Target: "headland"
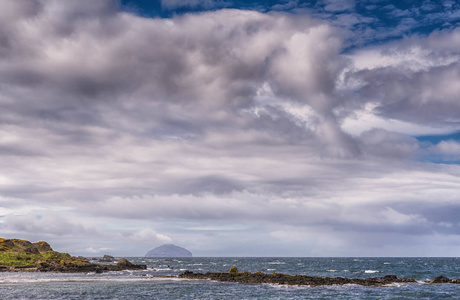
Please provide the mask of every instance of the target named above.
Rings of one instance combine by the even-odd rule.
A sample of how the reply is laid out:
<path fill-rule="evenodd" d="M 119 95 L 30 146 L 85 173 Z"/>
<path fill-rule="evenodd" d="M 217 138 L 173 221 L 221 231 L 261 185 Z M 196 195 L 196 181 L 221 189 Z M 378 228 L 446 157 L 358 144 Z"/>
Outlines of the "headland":
<path fill-rule="evenodd" d="M 121 258 L 115 265 L 111 264 L 97 264 L 89 262 L 86 258 L 80 256 L 76 257 L 66 253 L 54 251 L 48 243 L 44 241 L 33 243 L 29 241 L 20 239 L 10 239 L 0 238 L 0 272 L 57 272 L 66 273 L 89 272 L 101 273 L 107 271 L 136 270 L 146 269 L 146 265 L 134 265 L 125 258 Z"/>

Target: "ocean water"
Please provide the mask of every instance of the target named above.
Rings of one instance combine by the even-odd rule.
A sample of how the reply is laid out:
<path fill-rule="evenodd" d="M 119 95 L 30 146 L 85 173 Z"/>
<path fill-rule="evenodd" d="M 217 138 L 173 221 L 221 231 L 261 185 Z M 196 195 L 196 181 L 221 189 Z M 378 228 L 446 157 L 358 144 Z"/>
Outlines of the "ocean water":
<path fill-rule="evenodd" d="M 136 271 L 111 272 L 100 274 L 17 273 L 0 273 L 0 299 L 160 299 L 164 300 L 173 299 L 460 299 L 460 284 L 427 284 L 425 281 L 441 275 L 451 278 L 460 278 L 460 258 L 200 258 L 167 259 L 157 258 L 129 258 L 133 263 L 147 264 L 148 270 Z M 318 276 L 358 278 L 381 277 L 385 275 L 394 275 L 417 279 L 418 283 L 397 284 L 381 287 L 368 287 L 353 285 L 310 287 L 306 286 L 288 286 L 282 285 L 223 283 L 206 280 L 190 280 L 175 278 L 159 278 L 154 275 L 177 275 L 187 270 L 195 272 L 227 272 L 231 266 L 236 266 L 239 271 L 294 274 Z"/>

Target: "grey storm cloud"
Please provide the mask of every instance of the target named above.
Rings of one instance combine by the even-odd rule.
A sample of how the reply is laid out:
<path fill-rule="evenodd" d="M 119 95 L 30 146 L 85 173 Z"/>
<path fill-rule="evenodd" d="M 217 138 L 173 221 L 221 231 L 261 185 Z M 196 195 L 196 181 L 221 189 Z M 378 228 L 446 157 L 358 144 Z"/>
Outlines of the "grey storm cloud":
<path fill-rule="evenodd" d="M 286 240 L 301 249 L 309 239 L 318 250 L 332 247 L 329 253 L 341 254 L 341 248 L 355 242 L 357 232 L 368 235 L 368 244 L 361 240 L 359 253 L 366 253 L 367 246 L 393 241 L 403 234 L 409 236 L 405 245 L 409 248 L 419 236 L 442 235 L 441 244 L 449 244 L 449 235 L 457 235 L 459 226 L 446 211 L 458 210 L 459 171 L 457 165 L 437 165 L 418 161 L 422 156 L 446 155 L 453 159 L 459 146 L 455 141 L 426 146 L 407 133 L 408 129 L 422 131 L 427 128 L 451 129 L 458 125 L 459 106 L 456 100 L 458 52 L 457 31 L 437 33 L 343 54 L 345 33 L 325 21 L 302 15 L 235 10 L 220 10 L 165 19 L 150 19 L 119 11 L 115 1 L 20 1 L 4 0 L 0 17 L 0 226 L 10 236 L 43 233 L 50 237 L 67 237 L 70 232 L 100 244 L 78 248 L 83 253 L 120 246 L 115 240 L 125 237 L 151 248 L 147 241 L 168 242 L 180 239 L 203 251 L 210 245 L 221 245 L 220 254 L 232 240 L 255 241 L 268 247 Z M 347 10 L 353 7 L 353 0 L 344 6 L 333 0 L 327 4 L 329 10 Z M 190 5 L 215 2 L 184 1 Z M 178 5 L 179 1 L 168 1 L 169 5 Z M 134 249 L 122 248 L 131 254 Z"/>

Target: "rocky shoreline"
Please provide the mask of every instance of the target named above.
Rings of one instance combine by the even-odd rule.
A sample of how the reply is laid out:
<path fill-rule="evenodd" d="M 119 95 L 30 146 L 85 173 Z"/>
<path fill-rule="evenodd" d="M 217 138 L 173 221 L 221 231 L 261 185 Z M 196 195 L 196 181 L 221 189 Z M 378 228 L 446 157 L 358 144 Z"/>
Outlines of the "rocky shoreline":
<path fill-rule="evenodd" d="M 135 270 L 142 270 L 148 267 L 145 265 L 139 265 L 133 264 L 125 258 L 121 258 L 116 264 L 98 264 L 92 263 L 82 256 L 77 257 L 69 255 L 71 254 L 54 251 L 48 243 L 43 241 L 35 243 L 20 239 L 8 239 L 0 238 L 0 272 L 52 272 L 69 273 L 92 272 L 100 273 L 108 271 Z M 106 255 L 99 261 L 104 262 L 114 262 L 113 257 Z"/>
<path fill-rule="evenodd" d="M 249 284 L 275 284 L 286 285 L 309 286 L 319 286 L 336 285 L 355 284 L 365 286 L 383 286 L 398 283 L 416 283 L 416 279 L 406 278 L 398 278 L 394 275 L 388 275 L 378 278 L 372 278 L 358 279 L 338 277 L 321 277 L 302 275 L 290 275 L 277 273 L 267 274 L 259 271 L 255 273 L 245 272 L 238 272 L 235 267 L 232 267 L 229 273 L 217 273 L 209 272 L 204 274 L 200 273 L 195 273 L 190 271 L 186 271 L 178 276 L 179 278 L 205 280 L 212 280 L 222 282 L 231 282 Z M 460 279 L 450 279 L 442 276 L 438 276 L 427 283 L 453 283 L 460 284 Z"/>
<path fill-rule="evenodd" d="M 33 266 L 12 266 L 0 265 L 0 272 L 45 272 L 68 273 L 85 273 L 90 272 L 101 273 L 109 271 L 136 270 L 143 270 L 148 267 L 145 265 L 139 265 L 133 264 L 126 259 L 122 257 L 116 265 L 111 265 L 97 264 L 91 263 L 86 260 L 82 260 L 80 259 L 68 261 L 57 262 L 51 261 L 53 262 L 43 261 L 38 262 Z"/>

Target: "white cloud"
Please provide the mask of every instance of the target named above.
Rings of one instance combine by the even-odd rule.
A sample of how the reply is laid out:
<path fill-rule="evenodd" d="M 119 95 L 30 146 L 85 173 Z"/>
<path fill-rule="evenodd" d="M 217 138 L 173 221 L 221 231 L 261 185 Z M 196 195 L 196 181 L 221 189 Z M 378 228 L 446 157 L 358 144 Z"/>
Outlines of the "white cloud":
<path fill-rule="evenodd" d="M 433 126 L 402 121 L 395 119 L 387 118 L 378 115 L 378 114 L 375 110 L 379 105 L 368 101 L 362 110 L 357 110 L 342 121 L 341 128 L 346 132 L 355 135 L 359 135 L 365 131 L 378 128 L 393 132 L 414 136 L 423 135 L 437 135 L 446 134 L 454 132 L 458 128 L 454 125 L 440 126 Z"/>
<path fill-rule="evenodd" d="M 116 11 L 109 1 L 85 1 L 80 4 L 58 1 L 8 1 L 0 14 L 0 45 L 0 199 L 2 232 L 10 235 L 47 236 L 60 245 L 86 253 L 106 249 L 139 255 L 152 248 L 151 243 L 174 242 L 193 245 L 210 255 L 206 249 L 224 251 L 230 242 L 252 243 L 248 248 L 254 254 L 258 245 L 279 250 L 279 239 L 301 249 L 303 236 L 313 236 L 316 254 L 331 246 L 331 253 L 340 254 L 344 247 L 358 245 L 359 253 L 371 253 L 365 242 L 355 243 L 361 234 L 372 245 L 394 244 L 400 239 L 408 245 L 420 236 L 456 236 L 460 233 L 456 218 L 460 172 L 457 165 L 439 165 L 417 162 L 421 155 L 456 158 L 458 142 L 446 141 L 430 147 L 420 143 L 409 135 L 448 133 L 458 129 L 458 31 L 436 33 L 426 37 L 415 37 L 343 55 L 343 33 L 326 22 L 301 15 L 234 10 L 221 10 L 166 19 L 150 19 Z M 206 5 L 202 2 L 186 2 L 190 5 Z"/>
<path fill-rule="evenodd" d="M 150 228 L 146 228 L 135 232 L 124 231 L 122 234 L 124 238 L 128 238 L 129 240 L 137 242 L 164 243 L 171 243 L 172 239 L 169 237 L 165 235 L 161 234 L 159 234 L 154 230 Z"/>
<path fill-rule="evenodd" d="M 42 213 L 29 213 L 25 215 L 9 214 L 5 216 L 2 225 L 4 229 L 13 232 L 21 232 L 25 234 L 31 234 L 29 233 L 44 235 L 67 236 L 76 236 L 89 235 L 93 236 L 98 234 L 97 230 L 85 227 L 85 226 L 74 221 L 69 221 L 63 216 L 56 214 L 51 211 L 46 211 Z"/>
<path fill-rule="evenodd" d="M 460 157 L 460 143 L 457 142 L 452 140 L 448 140 L 450 141 L 442 141 L 437 145 L 434 148 L 442 154 L 449 155 L 454 155 L 458 157 Z"/>
<path fill-rule="evenodd" d="M 94 254 L 106 253 L 114 250 L 115 249 L 107 248 L 96 248 L 90 247 L 85 249 L 85 252 L 89 253 Z"/>
<path fill-rule="evenodd" d="M 389 45 L 377 46 L 357 51 L 348 57 L 354 62 L 354 68 L 349 68 L 344 74 L 341 87 L 345 93 L 363 104 L 364 108 L 357 119 L 350 118 L 346 121 L 348 130 L 356 130 L 361 127 L 373 125 L 391 130 L 396 127 L 403 127 L 396 132 L 419 133 L 424 130 L 442 132 L 451 132 L 457 130 L 459 122 L 457 114 L 459 107 L 456 98 L 459 84 L 458 65 L 460 61 L 460 53 L 454 45 L 458 44 L 459 31 L 455 30 L 451 32 L 435 32 L 424 38 L 415 36 L 401 41 L 394 42 Z M 373 103 L 372 110 L 369 110 L 369 103 Z M 357 91 L 360 99 L 356 99 Z"/>

